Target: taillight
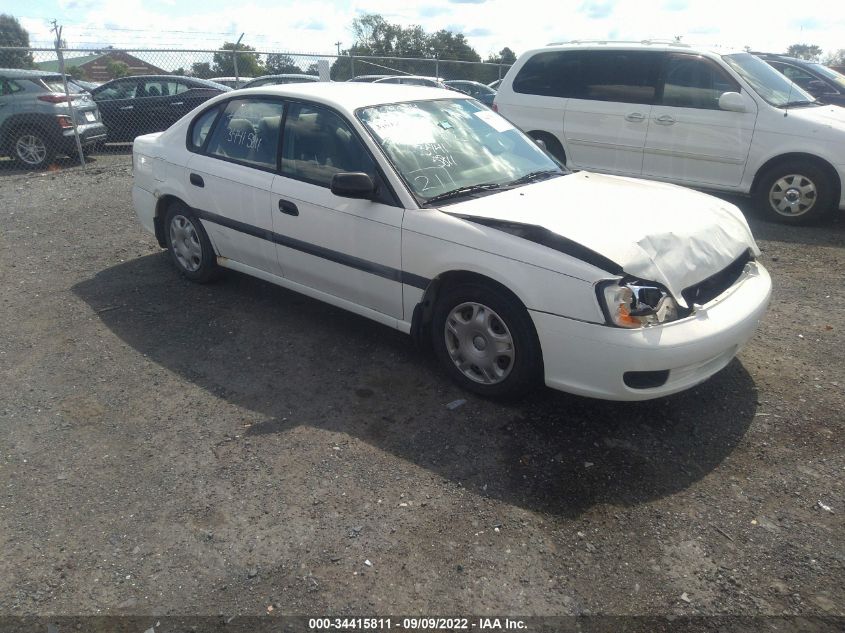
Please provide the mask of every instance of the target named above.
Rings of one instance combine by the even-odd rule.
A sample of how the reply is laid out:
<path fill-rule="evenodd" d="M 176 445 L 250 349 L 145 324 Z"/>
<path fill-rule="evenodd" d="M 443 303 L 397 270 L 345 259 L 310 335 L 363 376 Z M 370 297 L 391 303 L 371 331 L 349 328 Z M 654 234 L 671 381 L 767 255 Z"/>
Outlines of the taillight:
<path fill-rule="evenodd" d="M 39 100 L 51 103 L 67 103 L 74 99 L 73 97 L 60 94 L 46 94 L 44 95 L 40 95 L 36 98 Z"/>
<path fill-rule="evenodd" d="M 494 102 L 491 107 L 494 112 L 498 112 L 498 107 L 496 103 Z"/>
<path fill-rule="evenodd" d="M 68 116 L 60 115 L 56 117 L 58 121 L 59 126 L 63 129 L 68 129 L 73 127 L 72 119 Z"/>

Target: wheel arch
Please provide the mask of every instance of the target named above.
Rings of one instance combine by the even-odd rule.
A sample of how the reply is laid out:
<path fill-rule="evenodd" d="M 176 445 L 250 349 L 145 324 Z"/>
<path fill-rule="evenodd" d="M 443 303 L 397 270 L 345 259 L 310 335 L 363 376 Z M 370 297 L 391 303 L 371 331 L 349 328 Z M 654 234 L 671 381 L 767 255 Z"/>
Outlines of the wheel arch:
<path fill-rule="evenodd" d="M 425 347 L 430 344 L 429 330 L 438 296 L 447 288 L 464 283 L 475 283 L 487 285 L 510 296 L 527 311 L 527 307 L 524 301 L 505 284 L 485 274 L 463 269 L 456 269 L 443 272 L 439 274 L 429 282 L 420 300 L 415 307 L 412 317 L 411 334 L 416 344 L 420 347 Z"/>
<path fill-rule="evenodd" d="M 155 237 L 162 248 L 166 248 L 167 244 L 164 227 L 164 219 L 168 209 L 172 203 L 177 203 L 186 204 L 182 199 L 175 195 L 171 194 L 164 194 L 158 198 L 155 211 L 154 220 Z"/>
<path fill-rule="evenodd" d="M 764 163 L 756 172 L 751 186 L 750 193 L 753 196 L 758 193 L 761 182 L 766 174 L 771 170 L 779 165 L 792 162 L 809 162 L 823 171 L 829 178 L 834 187 L 834 200 L 839 200 L 842 189 L 842 184 L 839 175 L 833 165 L 826 160 L 814 154 L 799 152 L 790 152 L 773 157 Z"/>
<path fill-rule="evenodd" d="M 542 139 L 546 145 L 548 151 L 565 165 L 566 165 L 566 153 L 562 143 L 556 135 L 550 132 L 543 130 L 533 130 L 526 133 L 528 136 L 535 139 Z"/>

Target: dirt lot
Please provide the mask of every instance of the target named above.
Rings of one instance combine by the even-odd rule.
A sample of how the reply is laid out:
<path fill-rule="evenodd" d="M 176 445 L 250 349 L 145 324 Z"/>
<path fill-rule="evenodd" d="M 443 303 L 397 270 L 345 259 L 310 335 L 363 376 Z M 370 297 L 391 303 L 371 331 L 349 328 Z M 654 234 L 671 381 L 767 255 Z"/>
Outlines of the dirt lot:
<path fill-rule="evenodd" d="M 726 370 L 693 391 L 666 399 L 638 404 L 600 402 L 548 391 L 520 403 L 503 405 L 463 393 L 442 376 L 433 358 L 398 332 L 282 289 L 231 272 L 213 286 L 194 286 L 177 275 L 164 253 L 136 223 L 130 197 L 131 175 L 125 161 L 50 174 L 0 176 L 0 373 L 0 615 L 51 614 L 393 614 L 654 614 L 845 615 L 845 455 L 842 443 L 845 424 L 845 222 L 794 230 L 750 218 L 775 284 L 773 304 L 755 339 Z M 468 402 L 452 411 L 445 405 L 462 397 Z"/>

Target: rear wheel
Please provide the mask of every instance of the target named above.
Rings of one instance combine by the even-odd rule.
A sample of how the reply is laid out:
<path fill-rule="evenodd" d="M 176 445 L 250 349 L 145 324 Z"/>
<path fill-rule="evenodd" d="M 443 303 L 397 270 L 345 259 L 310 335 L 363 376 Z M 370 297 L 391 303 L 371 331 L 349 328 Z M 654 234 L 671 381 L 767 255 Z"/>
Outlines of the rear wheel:
<path fill-rule="evenodd" d="M 556 137 L 546 132 L 538 131 L 529 132 L 529 136 L 533 139 L 538 141 L 542 141 L 546 151 L 550 154 L 565 166 L 566 164 L 566 159 L 565 152 L 561 144 Z"/>
<path fill-rule="evenodd" d="M 182 203 L 171 203 L 165 218 L 165 230 L 167 246 L 173 261 L 180 273 L 187 278 L 198 283 L 205 283 L 216 279 L 219 275 L 220 270 L 216 261 L 216 257 L 209 239 L 200 222 L 187 206 Z"/>
<path fill-rule="evenodd" d="M 435 305 L 432 326 L 433 343 L 436 354 L 449 375 L 465 389 L 489 397 L 516 397 L 524 395 L 540 384 L 542 372 L 542 359 L 540 347 L 532 322 L 525 308 L 510 294 L 491 285 L 480 283 L 467 283 L 445 289 Z"/>
<path fill-rule="evenodd" d="M 19 130 L 14 134 L 11 143 L 11 155 L 15 162 L 26 169 L 40 169 L 50 164 L 55 156 L 55 151 L 50 143 L 40 131 L 35 129 Z"/>
<path fill-rule="evenodd" d="M 827 173 L 813 164 L 796 161 L 790 161 L 771 168 L 761 177 L 755 196 L 755 204 L 770 220 L 794 225 L 810 223 L 822 218 L 834 208 L 834 187 Z"/>

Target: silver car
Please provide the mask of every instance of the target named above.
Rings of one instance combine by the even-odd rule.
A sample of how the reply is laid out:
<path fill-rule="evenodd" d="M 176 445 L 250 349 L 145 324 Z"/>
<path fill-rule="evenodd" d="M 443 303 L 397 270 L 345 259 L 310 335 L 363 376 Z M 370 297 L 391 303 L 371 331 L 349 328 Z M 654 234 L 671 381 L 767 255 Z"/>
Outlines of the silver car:
<path fill-rule="evenodd" d="M 17 69 L 0 69 L 0 154 L 9 156 L 23 168 L 39 169 L 49 165 L 57 154 L 77 155 L 71 106 L 84 152 L 90 152 L 97 144 L 105 141 L 107 133 L 96 104 L 89 93 L 72 82 L 68 82 L 70 97 L 65 94 L 61 75 L 48 72 Z"/>

